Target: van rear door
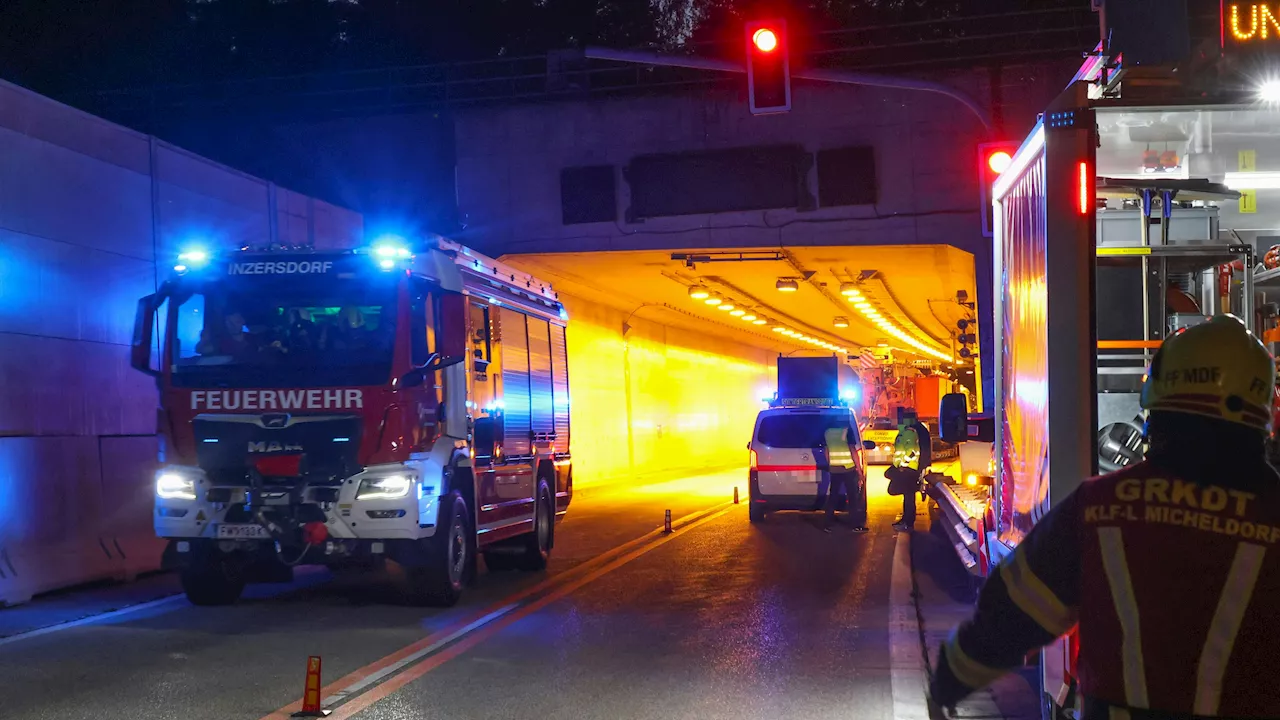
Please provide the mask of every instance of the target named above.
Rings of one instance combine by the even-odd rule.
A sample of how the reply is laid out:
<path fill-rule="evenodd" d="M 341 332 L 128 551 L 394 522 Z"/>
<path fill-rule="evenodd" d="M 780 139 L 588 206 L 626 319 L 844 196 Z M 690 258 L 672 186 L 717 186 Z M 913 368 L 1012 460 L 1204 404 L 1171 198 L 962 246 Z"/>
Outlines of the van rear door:
<path fill-rule="evenodd" d="M 763 415 L 759 421 L 752 448 L 757 452 L 758 488 L 762 496 L 817 496 L 821 473 L 818 468 L 815 450 L 823 445 L 825 430 L 831 427 L 848 427 L 852 421 L 848 411 L 795 410 Z"/>

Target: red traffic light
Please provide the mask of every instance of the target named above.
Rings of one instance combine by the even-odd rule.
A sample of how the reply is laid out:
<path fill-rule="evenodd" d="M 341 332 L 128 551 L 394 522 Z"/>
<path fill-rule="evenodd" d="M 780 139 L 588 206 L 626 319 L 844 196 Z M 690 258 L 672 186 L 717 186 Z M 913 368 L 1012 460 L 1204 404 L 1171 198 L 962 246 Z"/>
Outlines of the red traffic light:
<path fill-rule="evenodd" d="M 786 20 L 782 18 L 767 18 L 745 23 L 743 30 L 749 111 L 755 115 L 790 111 L 791 101 L 789 57 L 790 53 Z"/>
<path fill-rule="evenodd" d="M 762 52 L 769 53 L 774 51 L 778 45 L 778 39 L 776 34 L 772 29 L 766 28 L 760 28 L 755 31 L 752 36 L 752 41 L 756 48 Z"/>
<path fill-rule="evenodd" d="M 998 141 L 978 144 L 976 159 L 979 191 L 979 207 L 982 212 L 982 227 L 983 237 L 993 238 L 995 221 L 992 199 L 993 186 L 1001 176 L 1012 169 L 1013 159 L 1020 145 L 1013 141 Z"/>
<path fill-rule="evenodd" d="M 1010 166 L 1012 159 L 1011 154 L 1003 150 L 998 150 L 989 154 L 987 158 L 987 164 L 990 170 L 998 175 L 1003 173 Z"/>

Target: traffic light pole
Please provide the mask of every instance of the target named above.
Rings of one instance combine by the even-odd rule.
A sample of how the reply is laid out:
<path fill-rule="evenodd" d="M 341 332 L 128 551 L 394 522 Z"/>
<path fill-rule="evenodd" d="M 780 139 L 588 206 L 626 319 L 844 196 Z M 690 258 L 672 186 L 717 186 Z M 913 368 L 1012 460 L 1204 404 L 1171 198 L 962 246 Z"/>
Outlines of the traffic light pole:
<path fill-rule="evenodd" d="M 818 69 L 793 69 L 790 77 L 831 83 L 858 85 L 936 93 L 952 98 L 967 107 L 990 132 L 994 126 L 989 113 L 967 94 L 944 84 L 909 78 L 847 71 Z M 746 73 L 745 65 L 730 61 L 663 54 L 651 52 L 589 47 L 584 51 L 587 58 L 658 66 L 667 66 L 725 72 Z"/>

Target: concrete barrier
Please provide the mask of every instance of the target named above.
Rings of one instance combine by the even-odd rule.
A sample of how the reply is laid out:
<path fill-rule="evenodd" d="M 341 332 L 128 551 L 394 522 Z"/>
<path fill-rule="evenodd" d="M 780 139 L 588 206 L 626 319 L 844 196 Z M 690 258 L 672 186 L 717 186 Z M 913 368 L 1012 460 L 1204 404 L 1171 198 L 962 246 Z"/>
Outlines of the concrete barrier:
<path fill-rule="evenodd" d="M 146 436 L 125 438 L 58 437 L 36 438 L 0 438 L 0 458 L 5 458 L 0 473 L 0 570 L 0 605 L 20 604 L 41 593 L 94 580 L 129 580 L 142 573 L 158 569 L 162 545 L 151 533 L 151 479 L 154 470 L 155 438 Z"/>
<path fill-rule="evenodd" d="M 361 215 L 291 192 L 150 137 L 97 118 L 8 83 L 0 82 L 0 251 L 0 509 L 0 604 L 21 603 L 42 592 L 97 580 L 126 580 L 159 567 L 161 544 L 152 534 L 156 391 L 153 381 L 128 366 L 135 301 L 153 291 L 183 248 L 197 241 L 215 250 L 271 240 L 324 247 L 348 246 L 363 233 Z"/>

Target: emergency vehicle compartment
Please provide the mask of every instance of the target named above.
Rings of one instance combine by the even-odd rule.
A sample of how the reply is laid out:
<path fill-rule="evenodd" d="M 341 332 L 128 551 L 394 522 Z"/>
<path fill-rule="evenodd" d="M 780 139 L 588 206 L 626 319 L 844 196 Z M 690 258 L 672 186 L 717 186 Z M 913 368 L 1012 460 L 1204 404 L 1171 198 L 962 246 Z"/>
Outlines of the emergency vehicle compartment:
<path fill-rule="evenodd" d="M 1215 313 L 1230 312 L 1245 318 L 1265 340 L 1275 343 L 1280 287 L 1280 250 L 1267 254 L 1280 240 L 1280 179 L 1280 136 L 1276 111 L 1268 106 L 1161 108 L 1104 107 L 1101 100 L 1092 112 L 1097 128 L 1096 155 L 1059 147 L 1070 139 L 1041 124 L 1015 159 L 1015 173 L 997 183 L 997 214 L 1006 230 L 997 260 L 1008 269 L 1006 295 L 996 305 L 1018 303 L 1004 312 L 1010 335 L 997 364 L 998 430 L 1005 439 L 992 495 L 982 498 L 984 488 L 936 487 L 956 548 L 976 549 L 974 533 L 986 529 L 999 547 L 986 548 L 988 557 L 1000 557 L 1016 544 L 1048 505 L 1091 474 L 1113 470 L 1141 459 L 1144 417 L 1139 403 L 1142 378 L 1162 339 Z M 1092 319 L 1096 349 L 1090 362 L 1071 369 L 1050 347 L 1075 332 L 1080 306 L 1056 325 L 1046 311 L 1092 280 L 1097 310 Z M 1056 212 L 1068 219 L 1093 214 L 1091 240 L 1095 248 L 1092 269 L 1063 263 L 1051 270 L 1052 216 Z M 1055 405 L 1060 417 L 1054 424 L 1047 413 L 1055 387 L 1096 392 L 1093 443 L 1068 440 L 1083 417 L 1069 418 L 1062 402 Z M 1072 444 L 1091 448 L 1092 463 L 1080 456 L 1065 473 L 1055 463 Z M 1056 166 L 1059 176 L 1056 188 L 1045 174 Z M 1056 191 L 1066 199 L 1054 206 L 1047 194 Z M 966 563 L 975 572 L 983 571 L 983 563 Z M 1272 165 L 1260 165 L 1257 158 L 1271 158 Z M 1069 221 L 1057 230 L 1069 235 Z M 1070 476 L 1050 483 L 1052 475 Z"/>
<path fill-rule="evenodd" d="M 962 560 L 975 549 L 964 528 L 981 527 L 973 571 L 981 575 L 1010 553 L 1047 511 L 1092 475 L 1132 463 L 1142 457 L 1140 391 L 1144 371 L 1165 338 L 1216 313 L 1234 313 L 1266 341 L 1275 342 L 1280 232 L 1280 34 L 1270 33 L 1259 4 L 1192 2 L 1136 11 L 1100 13 L 1102 38 L 1056 100 L 1046 109 L 992 188 L 996 288 L 993 294 L 995 340 L 994 483 L 991 494 L 972 511 L 953 488 L 933 487 L 958 519 L 950 528 Z M 1067 642 L 1057 642 L 1041 654 L 1043 689 L 1054 707 L 1069 705 L 1074 659 Z"/>

